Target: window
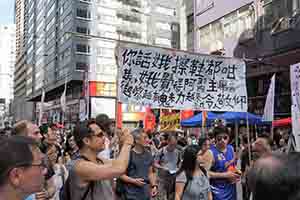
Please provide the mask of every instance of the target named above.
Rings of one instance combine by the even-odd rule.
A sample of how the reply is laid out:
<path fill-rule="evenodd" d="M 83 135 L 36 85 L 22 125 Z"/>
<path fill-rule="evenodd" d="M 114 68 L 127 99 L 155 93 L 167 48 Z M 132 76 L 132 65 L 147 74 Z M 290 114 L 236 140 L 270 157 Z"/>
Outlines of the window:
<path fill-rule="evenodd" d="M 37 15 L 36 20 L 37 21 L 45 19 L 44 18 L 44 9 L 41 9 Z"/>
<path fill-rule="evenodd" d="M 102 24 L 100 22 L 97 26 L 97 28 L 99 31 L 112 32 L 116 32 L 116 26 L 106 24 Z"/>
<path fill-rule="evenodd" d="M 28 48 L 27 53 L 28 54 L 30 54 L 33 50 L 33 45 L 32 45 Z"/>
<path fill-rule="evenodd" d="M 247 31 L 251 31 L 254 26 L 255 22 L 255 16 L 250 4 L 243 7 L 238 10 L 231 13 L 218 20 L 199 29 L 199 33 L 200 45 L 201 49 L 211 50 L 212 46 L 214 46 L 218 41 L 223 42 L 227 38 L 238 39 L 243 32 Z"/>
<path fill-rule="evenodd" d="M 295 11 L 300 9 L 300 0 L 293 0 L 293 10 Z"/>
<path fill-rule="evenodd" d="M 91 19 L 91 12 L 86 9 L 79 9 L 78 7 L 77 12 L 77 17 L 88 19 Z"/>
<path fill-rule="evenodd" d="M 104 22 L 112 24 L 117 24 L 117 20 L 115 16 L 110 15 L 98 14 L 97 16 L 97 20 L 101 21 L 102 23 L 106 23 Z"/>
<path fill-rule="evenodd" d="M 102 57 L 109 57 L 114 58 L 114 49 L 107 48 L 103 48 L 99 47 L 97 49 L 97 56 Z"/>
<path fill-rule="evenodd" d="M 55 17 L 47 24 L 46 29 L 47 32 L 55 23 Z"/>
<path fill-rule="evenodd" d="M 46 44 L 49 44 L 51 40 L 55 37 L 55 32 L 53 32 L 55 31 L 51 32 L 50 36 L 49 34 L 48 37 L 46 39 Z"/>
<path fill-rule="evenodd" d="M 30 13 L 34 7 L 35 2 L 33 2 L 30 6 L 29 10 L 28 8 L 28 13 Z M 29 2 L 28 3 L 29 5 Z"/>
<path fill-rule="evenodd" d="M 28 34 L 29 33 L 33 32 L 34 26 L 34 24 L 32 23 L 29 28 L 28 30 Z"/>
<path fill-rule="evenodd" d="M 76 30 L 78 33 L 86 34 L 89 35 L 90 33 L 90 29 L 89 29 L 86 27 L 77 27 Z"/>
<path fill-rule="evenodd" d="M 194 14 L 192 14 L 188 16 L 187 19 L 187 29 L 188 33 L 190 33 L 194 32 Z"/>
<path fill-rule="evenodd" d="M 172 8 L 170 8 L 158 6 L 157 8 L 156 6 L 156 10 L 155 8 L 156 12 L 157 12 L 164 15 L 175 16 L 176 16 L 176 10 Z"/>
<path fill-rule="evenodd" d="M 48 11 L 46 16 L 49 17 L 54 10 L 55 8 L 55 2 Z"/>
<path fill-rule="evenodd" d="M 89 64 L 82 62 L 77 62 L 76 65 L 76 70 L 86 71 L 89 70 Z"/>
<path fill-rule="evenodd" d="M 32 13 L 28 20 L 28 24 L 32 24 L 33 22 L 32 21 L 34 18 L 34 13 Z"/>
<path fill-rule="evenodd" d="M 266 29 L 270 29 L 274 23 L 275 22 L 279 20 L 279 19 L 283 17 L 287 17 L 291 16 L 293 12 L 294 6 L 297 6 L 299 1 L 283 0 L 264 0 L 262 1 L 263 5 L 263 28 Z"/>
<path fill-rule="evenodd" d="M 156 38 L 155 40 L 155 44 L 159 45 L 163 45 L 169 47 L 171 47 L 171 40 L 164 38 Z"/>
<path fill-rule="evenodd" d="M 116 45 L 115 42 L 107 41 L 103 40 L 99 40 L 97 43 L 98 46 L 101 47 L 108 48 L 112 49 L 115 48 Z"/>
<path fill-rule="evenodd" d="M 77 44 L 76 47 L 76 52 L 81 53 L 88 53 L 89 55 L 90 51 L 90 46 L 85 44 Z"/>
<path fill-rule="evenodd" d="M 171 27 L 169 23 L 161 22 L 157 22 L 156 24 L 156 28 L 159 29 L 169 31 L 171 31 Z"/>
<path fill-rule="evenodd" d="M 39 23 L 36 29 L 37 32 L 41 30 L 43 30 L 44 23 L 44 19 L 41 23 Z"/>
<path fill-rule="evenodd" d="M 64 18 L 63 22 L 63 26 L 65 26 L 70 22 L 72 17 L 72 13 L 71 12 Z"/>
<path fill-rule="evenodd" d="M 66 3 L 62 4 L 59 10 L 60 15 L 62 16 L 64 12 L 64 8 L 65 4 Z"/>

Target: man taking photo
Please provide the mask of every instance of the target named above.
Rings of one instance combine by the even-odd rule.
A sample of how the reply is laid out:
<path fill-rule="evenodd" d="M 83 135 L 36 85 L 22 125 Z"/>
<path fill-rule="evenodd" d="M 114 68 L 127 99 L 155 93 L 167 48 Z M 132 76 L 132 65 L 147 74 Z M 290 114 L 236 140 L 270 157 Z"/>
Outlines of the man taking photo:
<path fill-rule="evenodd" d="M 113 194 L 111 180 L 124 174 L 127 168 L 129 159 L 129 153 L 133 144 L 133 138 L 128 131 L 124 131 L 120 140 L 122 143 L 122 147 L 118 158 L 114 160 L 106 160 L 97 158 L 97 154 L 104 149 L 105 145 L 104 130 L 97 125 L 95 121 L 85 121 L 77 125 L 74 130 L 74 137 L 80 152 L 80 156 L 71 162 L 69 170 L 69 177 L 65 187 L 69 188 L 67 193 L 64 194 L 65 198 L 67 196 L 69 197 L 63 199 L 82 200 L 82 199 L 89 200 L 109 200 L 113 199 Z"/>

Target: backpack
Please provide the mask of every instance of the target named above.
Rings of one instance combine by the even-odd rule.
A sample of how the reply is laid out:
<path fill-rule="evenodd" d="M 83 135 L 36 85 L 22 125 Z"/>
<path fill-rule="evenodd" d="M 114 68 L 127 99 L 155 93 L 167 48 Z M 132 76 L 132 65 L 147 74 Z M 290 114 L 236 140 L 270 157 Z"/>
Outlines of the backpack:
<path fill-rule="evenodd" d="M 117 178 L 116 183 L 116 190 L 115 192 L 117 196 L 121 198 L 125 195 L 125 191 L 124 184 L 127 184 L 125 183 L 119 178 Z M 132 151 L 131 149 L 129 158 L 128 167 L 129 167 L 132 162 Z M 131 167 L 135 170 L 136 169 L 134 165 Z M 127 171 L 126 174 L 127 176 Z"/>
<path fill-rule="evenodd" d="M 59 198 L 60 196 L 60 200 L 72 200 L 70 195 L 71 193 L 70 189 L 71 179 L 69 175 L 68 177 L 64 183 L 60 191 Z M 82 196 L 81 200 L 85 200 L 86 199 L 89 192 L 91 191 L 91 196 L 92 200 L 94 199 L 93 194 L 92 196 L 93 192 L 95 183 L 94 181 L 90 181 L 86 190 L 84 193 L 83 198 Z M 87 161 L 91 161 L 90 160 L 83 156 L 79 155 L 76 159 L 82 159 Z"/>

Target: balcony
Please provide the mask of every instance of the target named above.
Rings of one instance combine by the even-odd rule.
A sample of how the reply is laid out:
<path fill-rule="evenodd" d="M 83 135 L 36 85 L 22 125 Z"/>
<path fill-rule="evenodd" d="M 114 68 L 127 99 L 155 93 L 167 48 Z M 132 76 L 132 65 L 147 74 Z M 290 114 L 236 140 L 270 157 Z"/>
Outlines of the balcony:
<path fill-rule="evenodd" d="M 126 30 L 122 30 L 118 29 L 117 31 L 117 35 L 118 34 L 128 37 L 134 38 L 141 39 L 141 37 L 142 37 L 140 33 L 135 32 Z"/>
<path fill-rule="evenodd" d="M 136 23 L 140 23 L 142 22 L 141 18 L 136 15 L 137 14 L 124 13 L 124 9 L 123 11 L 118 11 L 117 16 L 119 18 L 123 19 L 123 20 L 132 22 Z"/>
<path fill-rule="evenodd" d="M 138 0 L 116 0 L 119 2 L 123 3 L 125 5 L 133 6 L 134 7 L 141 8 L 141 2 Z"/>

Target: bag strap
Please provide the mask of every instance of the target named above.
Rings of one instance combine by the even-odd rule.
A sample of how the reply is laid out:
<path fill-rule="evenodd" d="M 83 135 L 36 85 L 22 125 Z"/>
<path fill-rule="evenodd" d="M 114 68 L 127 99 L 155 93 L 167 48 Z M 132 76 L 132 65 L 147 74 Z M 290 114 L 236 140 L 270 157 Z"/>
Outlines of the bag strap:
<path fill-rule="evenodd" d="M 89 183 L 87 188 L 82 198 L 81 199 L 81 200 L 85 200 L 89 192 L 92 188 L 93 181 Z M 93 196 L 93 191 L 92 189 L 91 196 L 92 200 L 94 199 Z"/>
<path fill-rule="evenodd" d="M 159 163 L 161 163 L 165 153 L 165 148 L 164 146 L 161 150 L 161 152 L 159 154 Z"/>
<path fill-rule="evenodd" d="M 86 190 L 82 198 L 81 199 L 81 200 L 85 200 L 86 199 L 89 192 L 90 192 L 91 198 L 93 200 L 94 200 L 94 198 L 93 194 L 95 182 L 94 181 L 90 181 Z M 81 156 L 80 154 L 79 159 L 82 159 L 86 161 L 90 161 L 89 159 L 82 155 Z M 99 161 L 97 158 L 97 161 L 102 163 L 103 165 L 103 161 L 99 159 Z"/>
<path fill-rule="evenodd" d="M 189 183 L 190 183 L 191 179 L 186 176 L 186 174 L 184 171 L 183 174 L 184 172 L 187 180 L 184 186 L 183 191 L 181 196 L 181 200 L 182 200 L 185 192 Z"/>

